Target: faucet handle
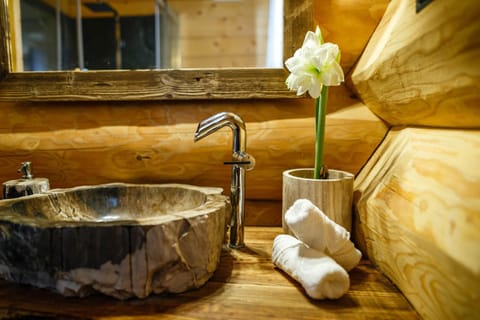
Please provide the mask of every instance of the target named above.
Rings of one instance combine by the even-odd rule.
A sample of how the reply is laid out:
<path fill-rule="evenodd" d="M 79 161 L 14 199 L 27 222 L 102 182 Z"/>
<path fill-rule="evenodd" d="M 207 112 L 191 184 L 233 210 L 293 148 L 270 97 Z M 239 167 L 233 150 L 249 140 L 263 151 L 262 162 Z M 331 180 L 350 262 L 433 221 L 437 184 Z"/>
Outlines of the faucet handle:
<path fill-rule="evenodd" d="M 227 165 L 248 165 L 252 163 L 249 161 L 225 161 L 224 164 Z"/>
<path fill-rule="evenodd" d="M 256 161 L 255 163 L 255 158 L 249 154 L 247 153 L 241 152 L 239 153 L 234 153 L 233 156 L 234 160 L 230 161 L 225 161 L 224 164 L 227 165 L 235 165 L 240 166 L 245 168 L 245 170 L 250 171 L 255 167 Z"/>

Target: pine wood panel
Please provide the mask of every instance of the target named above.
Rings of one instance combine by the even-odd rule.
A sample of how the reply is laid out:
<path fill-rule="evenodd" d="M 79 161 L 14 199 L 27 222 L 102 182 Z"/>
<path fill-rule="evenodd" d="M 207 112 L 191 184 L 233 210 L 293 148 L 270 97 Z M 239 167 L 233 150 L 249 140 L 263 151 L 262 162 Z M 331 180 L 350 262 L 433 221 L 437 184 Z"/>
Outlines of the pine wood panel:
<path fill-rule="evenodd" d="M 411 302 L 419 313 L 427 319 L 478 319 L 480 315 L 480 208 L 480 131 L 436 129 L 398 128 L 390 132 L 385 140 L 356 179 L 355 187 L 356 219 L 356 241 L 380 270 L 393 280 Z"/>
<path fill-rule="evenodd" d="M 253 36 L 259 32 L 266 36 L 267 30 L 266 28 L 268 19 L 268 0 L 244 0 L 236 2 L 229 2 L 217 3 L 206 0 L 202 1 L 194 0 L 170 0 L 169 4 L 175 11 L 181 15 L 180 34 L 180 38 L 203 38 L 211 36 L 213 34 L 221 35 L 225 37 L 234 37 L 242 35 L 249 35 Z M 257 28 L 255 23 L 258 18 L 262 28 Z M 211 30 L 212 21 L 217 30 Z"/>
<path fill-rule="evenodd" d="M 219 65 L 227 66 L 233 68 L 239 68 L 247 66 L 255 66 L 259 63 L 259 59 L 255 56 L 250 55 L 245 53 L 245 55 L 236 53 L 234 57 L 228 56 L 213 56 L 209 57 L 205 56 L 195 56 L 191 57 L 185 56 L 181 59 L 183 64 L 192 66 L 194 65 L 198 66 L 200 65 L 204 68 L 214 68 Z M 261 63 L 265 63 L 264 57 L 261 61 Z"/>
<path fill-rule="evenodd" d="M 379 26 L 372 37 L 352 76 L 353 83 L 363 101 L 378 115 L 392 125 L 413 125 L 467 128 L 480 127 L 480 96 L 479 92 L 480 82 L 480 25 L 480 7 L 477 0 L 467 0 L 459 2 L 446 0 L 438 0 L 431 3 L 419 13 L 415 14 L 415 0 L 393 0 L 390 4 Z"/>
<path fill-rule="evenodd" d="M 211 36 L 207 41 L 204 39 L 190 39 L 180 44 L 180 46 L 182 68 L 188 68 L 209 67 L 213 68 L 238 66 L 236 67 L 252 67 L 265 66 L 266 62 L 265 45 L 259 44 L 256 38 L 251 36 L 226 37 L 216 36 Z"/>
<path fill-rule="evenodd" d="M 196 143 L 193 142 L 193 134 L 199 121 L 217 112 L 224 111 L 236 112 L 244 118 L 247 128 L 247 151 L 256 158 L 256 168 L 247 174 L 246 190 L 248 199 L 267 200 L 280 200 L 282 189 L 282 172 L 287 169 L 312 166 L 314 154 L 314 124 L 312 99 L 298 99 L 296 104 L 279 100 L 273 102 L 257 101 L 253 109 L 248 101 L 234 103 L 226 102 L 208 104 L 167 104 L 160 107 L 151 104 L 127 105 L 94 104 L 42 105 L 6 104 L 0 105 L 0 110 L 6 116 L 0 127 L 0 175 L 2 181 L 17 178 L 16 170 L 21 161 L 32 160 L 36 176 L 49 177 L 52 188 L 117 181 L 138 183 L 153 182 L 179 182 L 207 186 L 221 186 L 228 192 L 230 183 L 230 167 L 222 165 L 224 161 L 231 160 L 231 130 L 226 128 Z M 383 138 L 387 130 L 386 126 L 363 105 L 359 104 L 327 115 L 325 156 L 327 165 L 332 168 L 357 173 Z"/>
<path fill-rule="evenodd" d="M 314 22 L 321 27 L 322 33 L 326 41 L 338 44 L 341 50 L 341 64 L 345 73 L 349 73 L 352 68 L 359 58 L 363 51 L 369 39 L 382 17 L 390 0 L 361 0 L 349 1 L 327 0 L 316 0 L 314 3 Z"/>
<path fill-rule="evenodd" d="M 208 42 L 203 39 L 192 39 L 182 44 L 180 50 L 182 53 L 182 64 L 185 58 L 193 58 L 197 57 L 201 62 L 201 59 L 218 59 L 219 57 L 223 57 L 225 61 L 232 60 L 234 62 L 237 56 L 251 56 L 256 63 L 258 46 L 254 37 L 248 36 L 244 36 L 223 38 L 220 36 L 211 36 Z M 258 55 L 260 57 L 265 57 L 265 53 L 261 51 Z M 194 65 L 188 66 L 188 65 L 184 67 L 194 67 Z"/>
<path fill-rule="evenodd" d="M 266 48 L 269 12 L 268 11 L 268 1 L 263 0 L 259 1 L 247 0 L 231 2 L 191 1 L 180 0 L 182 1 L 170 1 L 170 5 L 177 11 L 179 20 L 179 52 L 182 68 L 215 66 L 220 67 L 242 66 L 247 67 L 260 67 L 265 66 Z M 245 56 L 251 57 L 247 62 Z"/>
<path fill-rule="evenodd" d="M 315 301 L 307 298 L 300 286 L 271 264 L 271 250 L 273 238 L 281 232 L 281 228 L 246 228 L 246 239 L 247 247 L 243 250 L 224 250 L 217 270 L 212 278 L 200 289 L 181 294 L 154 296 L 141 300 L 118 301 L 104 296 L 93 296 L 82 299 L 65 299 L 58 295 L 37 289 L 13 285 L 0 281 L 0 316 L 19 317 L 52 317 L 124 320 L 129 319 L 217 319 L 324 319 L 370 319 L 374 318 L 389 319 L 419 319 L 418 315 L 398 290 L 368 262 L 364 261 L 350 273 L 351 279 L 350 289 L 345 296 L 338 300 L 330 301 Z"/>

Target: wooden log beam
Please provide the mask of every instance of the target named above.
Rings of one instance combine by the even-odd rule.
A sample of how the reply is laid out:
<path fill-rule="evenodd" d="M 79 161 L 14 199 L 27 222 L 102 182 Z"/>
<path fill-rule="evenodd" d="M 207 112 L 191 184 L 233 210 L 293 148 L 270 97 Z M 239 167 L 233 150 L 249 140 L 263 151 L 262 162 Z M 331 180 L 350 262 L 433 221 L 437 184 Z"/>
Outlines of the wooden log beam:
<path fill-rule="evenodd" d="M 369 39 L 382 17 L 390 0 L 361 0 L 351 1 L 323 0 L 321 1 L 314 1 L 314 22 L 321 27 L 322 33 L 326 41 L 338 44 L 341 50 L 341 65 L 345 73 L 349 73 L 361 55 Z"/>
<path fill-rule="evenodd" d="M 353 83 L 361 98 L 372 111 L 392 125 L 412 125 L 465 128 L 480 128 L 480 113 L 478 109 L 480 102 L 480 24 L 480 7 L 477 0 L 452 1 L 446 0 L 435 0 L 417 14 L 414 0 L 392 0 L 382 20 L 368 44 L 352 76 Z"/>
<path fill-rule="evenodd" d="M 247 151 L 256 158 L 256 168 L 247 174 L 247 198 L 254 200 L 280 200 L 282 191 L 282 171 L 293 168 L 313 166 L 314 148 L 314 103 L 312 99 L 298 99 L 296 106 L 285 100 L 272 102 L 258 101 L 253 109 L 249 102 L 223 102 L 206 106 L 188 103 L 167 105 L 160 107 L 149 104 L 123 105 L 96 104 L 90 108 L 83 104 L 23 105 L 9 104 L 3 107 L 7 115 L 0 126 L 0 178 L 4 181 L 18 178 L 17 169 L 21 161 L 30 161 L 34 164 L 35 176 L 49 178 L 52 188 L 112 182 L 149 183 L 177 182 L 205 186 L 220 186 L 228 193 L 230 186 L 230 167 L 222 164 L 231 159 L 231 131 L 226 128 L 196 143 L 193 142 L 193 134 L 199 121 L 217 112 L 226 110 L 238 113 L 247 123 Z M 325 148 L 327 165 L 332 168 L 357 173 L 384 137 L 387 127 L 362 103 L 328 114 L 326 131 L 327 139 Z"/>
<path fill-rule="evenodd" d="M 428 319 L 478 319 L 480 315 L 480 174 L 480 131 L 461 130 L 406 128 L 392 129 L 385 140 L 355 180 L 354 202 L 356 206 L 355 229 L 356 241 L 363 251 L 402 291 L 421 315 Z"/>

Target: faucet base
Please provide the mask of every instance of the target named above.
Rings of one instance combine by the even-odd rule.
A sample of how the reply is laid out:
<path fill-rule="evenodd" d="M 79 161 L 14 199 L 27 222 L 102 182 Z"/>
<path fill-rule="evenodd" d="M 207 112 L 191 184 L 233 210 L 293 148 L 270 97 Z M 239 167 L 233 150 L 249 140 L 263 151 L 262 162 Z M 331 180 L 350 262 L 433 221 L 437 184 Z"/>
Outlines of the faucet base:
<path fill-rule="evenodd" d="M 229 243 L 228 246 L 229 248 L 234 249 L 240 249 L 245 247 L 245 244 L 244 243 L 240 244 L 235 244 Z"/>

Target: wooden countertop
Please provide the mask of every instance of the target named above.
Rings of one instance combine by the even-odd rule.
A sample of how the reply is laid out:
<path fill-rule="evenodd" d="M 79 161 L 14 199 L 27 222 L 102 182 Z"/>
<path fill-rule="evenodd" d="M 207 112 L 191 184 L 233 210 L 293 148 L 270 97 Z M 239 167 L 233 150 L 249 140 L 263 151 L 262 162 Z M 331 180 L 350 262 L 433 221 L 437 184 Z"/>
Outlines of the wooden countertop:
<path fill-rule="evenodd" d="M 29 319 L 110 319 L 114 320 L 135 319 L 306 319 L 419 319 L 418 315 L 408 302 L 393 284 L 373 267 L 367 260 L 363 260 L 359 266 L 350 272 L 351 284 L 349 292 L 339 300 L 329 301 L 316 301 L 308 298 L 298 284 L 281 271 L 275 268 L 271 262 L 271 248 L 274 237 L 282 232 L 281 228 L 247 227 L 245 236 L 247 247 L 242 250 L 224 250 L 217 270 L 212 278 L 200 289 L 176 295 L 163 295 L 151 296 L 143 300 L 136 299 L 121 301 L 102 295 L 92 296 L 85 298 L 65 298 L 57 294 L 40 289 L 12 284 L 4 281 L 0 281 L 0 318 Z"/>

